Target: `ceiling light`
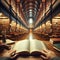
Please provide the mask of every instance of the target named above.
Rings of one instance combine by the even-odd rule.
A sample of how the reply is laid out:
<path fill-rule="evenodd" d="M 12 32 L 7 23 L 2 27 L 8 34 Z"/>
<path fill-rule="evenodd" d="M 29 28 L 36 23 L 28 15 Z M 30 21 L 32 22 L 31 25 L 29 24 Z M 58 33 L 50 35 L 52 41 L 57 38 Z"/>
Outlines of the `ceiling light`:
<path fill-rule="evenodd" d="M 29 20 L 30 25 L 31 24 L 33 23 L 33 19 L 31 17 Z"/>
<path fill-rule="evenodd" d="M 32 12 L 32 9 L 28 10 L 31 12 Z"/>

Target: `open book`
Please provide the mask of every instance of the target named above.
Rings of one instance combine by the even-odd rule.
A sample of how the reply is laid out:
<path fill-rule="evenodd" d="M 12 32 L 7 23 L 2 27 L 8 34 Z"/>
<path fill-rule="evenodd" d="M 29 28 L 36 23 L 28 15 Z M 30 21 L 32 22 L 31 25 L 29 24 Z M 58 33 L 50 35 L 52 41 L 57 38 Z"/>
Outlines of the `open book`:
<path fill-rule="evenodd" d="M 13 49 L 17 51 L 15 52 L 18 53 L 22 56 L 30 56 L 28 55 L 35 56 L 40 56 L 41 53 L 40 52 L 41 50 L 46 49 L 47 49 L 44 43 L 41 41 L 34 39 L 32 40 L 25 40 L 17 42 L 14 46 Z"/>

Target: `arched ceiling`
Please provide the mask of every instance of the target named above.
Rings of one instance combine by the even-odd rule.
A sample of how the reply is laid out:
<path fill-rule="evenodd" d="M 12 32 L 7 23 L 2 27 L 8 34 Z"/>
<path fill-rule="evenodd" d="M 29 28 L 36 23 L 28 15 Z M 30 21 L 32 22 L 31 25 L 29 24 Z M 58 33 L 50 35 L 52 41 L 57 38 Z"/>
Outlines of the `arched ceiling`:
<path fill-rule="evenodd" d="M 43 1 L 40 0 L 20 0 L 21 2 L 24 15 L 24 16 L 28 22 L 29 18 L 32 18 L 34 22 L 36 21 L 38 12 L 40 7 L 40 3 Z"/>
<path fill-rule="evenodd" d="M 29 23 L 28 22 L 31 17 L 33 20 L 34 27 L 39 23 L 42 17 L 42 15 L 43 17 L 48 10 L 49 10 L 50 6 L 50 5 L 54 3 L 54 1 L 55 1 L 57 0 L 10 0 L 11 2 L 10 3 L 14 2 L 15 1 L 15 4 L 17 6 L 13 6 L 16 7 L 15 11 L 16 9 L 16 11 L 19 16 L 24 24 L 28 27 L 29 27 Z M 14 4 L 12 5 L 11 3 L 11 6 L 15 5 Z M 6 1 L 7 1 L 8 0 L 6 0 Z M 17 12 L 17 11 L 18 11 L 19 12 Z"/>
<path fill-rule="evenodd" d="M 22 9 L 21 9 L 24 16 L 26 22 L 28 23 L 29 19 L 32 18 L 33 20 L 34 26 L 36 26 L 40 21 L 42 17 L 43 15 L 44 17 L 44 15 L 48 10 L 49 9 L 51 4 L 53 4 L 55 0 L 17 0 L 18 3 L 19 1 L 22 7 Z"/>

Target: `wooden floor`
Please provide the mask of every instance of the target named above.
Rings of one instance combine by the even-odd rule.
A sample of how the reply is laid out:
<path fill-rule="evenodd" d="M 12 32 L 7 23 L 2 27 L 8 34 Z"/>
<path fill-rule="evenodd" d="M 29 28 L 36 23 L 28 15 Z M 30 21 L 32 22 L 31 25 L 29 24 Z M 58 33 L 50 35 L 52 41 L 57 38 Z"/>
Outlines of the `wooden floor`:
<path fill-rule="evenodd" d="M 53 47 L 49 41 L 49 39 L 47 40 L 43 38 L 42 39 L 39 35 L 33 34 L 34 38 L 39 39 L 37 40 L 42 40 L 46 45 L 48 49 L 53 51 L 58 55 L 56 56 L 60 56 L 60 52 L 56 51 Z M 15 60 L 44 60 L 39 57 L 36 57 L 31 56 L 27 57 L 19 57 Z M 22 38 L 22 40 L 27 38 L 28 36 L 28 34 L 27 34 L 23 36 L 23 39 L 21 36 L 19 40 Z M 2 54 L 3 57 L 4 53 L 4 51 Z M 1 57 L 1 53 L 0 55 Z M 6 52 L 6 51 L 5 50 L 5 52 Z"/>

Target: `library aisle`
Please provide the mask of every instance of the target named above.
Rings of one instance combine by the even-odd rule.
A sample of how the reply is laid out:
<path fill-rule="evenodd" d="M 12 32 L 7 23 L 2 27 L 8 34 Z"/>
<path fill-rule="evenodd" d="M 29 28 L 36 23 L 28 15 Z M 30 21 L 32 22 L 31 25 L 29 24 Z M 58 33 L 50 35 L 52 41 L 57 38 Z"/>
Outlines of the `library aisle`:
<path fill-rule="evenodd" d="M 20 53 L 23 55 L 26 54 L 30 56 L 28 57 L 22 57 L 19 55 L 16 60 L 43 60 L 40 56 L 39 54 L 42 52 L 40 52 L 39 48 L 41 49 L 43 48 L 39 46 L 47 46 L 45 47 L 49 50 L 52 50 L 59 58 L 60 56 L 60 0 L 0 0 L 0 57 L 7 57 L 7 55 L 10 56 L 11 58 L 11 55 L 8 55 L 13 49 L 14 51 L 14 47 L 15 48 L 17 52 L 24 51 Z M 31 55 L 37 55 L 37 56 L 39 55 L 39 57 L 35 57 Z M 36 49 L 34 51 L 34 48 L 38 48 Z M 26 47 L 26 51 L 24 50 Z M 13 55 L 15 56 L 14 52 Z M 40 53 L 38 53 L 39 51 Z M 16 46 L 18 47 L 15 47 Z"/>

